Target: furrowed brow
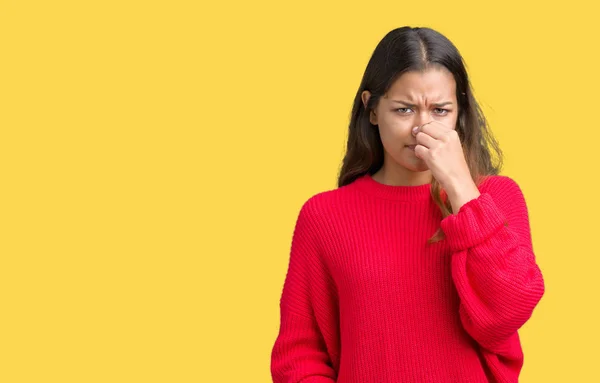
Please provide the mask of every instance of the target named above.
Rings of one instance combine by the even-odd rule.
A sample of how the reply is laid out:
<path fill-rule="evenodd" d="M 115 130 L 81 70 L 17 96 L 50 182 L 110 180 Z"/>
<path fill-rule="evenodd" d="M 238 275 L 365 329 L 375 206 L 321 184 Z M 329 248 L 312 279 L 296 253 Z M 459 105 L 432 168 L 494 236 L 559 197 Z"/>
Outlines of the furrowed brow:
<path fill-rule="evenodd" d="M 392 102 L 402 104 L 409 107 L 413 107 L 418 106 L 402 100 L 392 100 Z M 451 105 L 454 104 L 450 101 L 446 101 L 441 103 L 437 103 L 431 104 L 437 107 L 439 107 L 447 105 Z"/>

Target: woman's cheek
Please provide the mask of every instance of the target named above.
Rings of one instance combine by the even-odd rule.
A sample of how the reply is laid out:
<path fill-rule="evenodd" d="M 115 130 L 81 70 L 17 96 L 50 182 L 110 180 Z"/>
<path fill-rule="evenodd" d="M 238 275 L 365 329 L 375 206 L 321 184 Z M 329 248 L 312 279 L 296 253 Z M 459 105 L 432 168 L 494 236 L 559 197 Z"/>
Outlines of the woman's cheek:
<path fill-rule="evenodd" d="M 392 131 L 394 132 L 394 136 L 403 138 L 408 134 L 410 134 L 410 132 L 413 126 L 410 120 L 406 119 L 403 121 L 396 121 L 394 122 Z"/>

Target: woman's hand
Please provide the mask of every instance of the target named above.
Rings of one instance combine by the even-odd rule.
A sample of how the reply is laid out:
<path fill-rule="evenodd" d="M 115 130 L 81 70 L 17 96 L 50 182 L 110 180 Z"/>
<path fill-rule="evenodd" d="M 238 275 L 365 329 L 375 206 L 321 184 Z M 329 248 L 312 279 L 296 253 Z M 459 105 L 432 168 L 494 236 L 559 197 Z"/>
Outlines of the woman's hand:
<path fill-rule="evenodd" d="M 448 195 L 453 207 L 453 212 L 456 214 L 462 205 L 480 194 L 478 189 L 473 180 L 468 167 L 458 134 L 455 130 L 435 120 L 418 127 L 414 127 L 412 132 L 416 139 L 415 155 L 426 163 L 433 176 L 441 185 Z"/>

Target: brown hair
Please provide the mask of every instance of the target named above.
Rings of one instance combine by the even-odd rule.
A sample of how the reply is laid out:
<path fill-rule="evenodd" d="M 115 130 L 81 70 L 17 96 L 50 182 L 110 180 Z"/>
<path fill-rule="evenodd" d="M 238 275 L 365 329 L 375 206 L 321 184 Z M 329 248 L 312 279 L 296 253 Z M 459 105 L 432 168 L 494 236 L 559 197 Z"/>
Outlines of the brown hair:
<path fill-rule="evenodd" d="M 370 123 L 369 114 L 376 106 L 381 96 L 386 94 L 390 87 L 399 76 L 408 71 L 423 71 L 436 66 L 443 66 L 452 73 L 456 83 L 456 93 L 459 113 L 456 127 L 470 172 L 476 185 L 480 185 L 487 176 L 497 175 L 502 167 L 503 159 L 502 152 L 496 140 L 489 129 L 487 121 L 473 95 L 472 89 L 462 57 L 455 46 L 442 34 L 430 28 L 402 27 L 391 31 L 379 42 L 369 61 L 354 100 L 349 126 L 347 148 L 338 177 L 338 187 L 349 184 L 367 173 L 372 175 L 383 166 L 384 150 L 377 127 Z M 432 179 L 431 196 L 441 210 L 443 218 L 453 213 L 451 204 L 439 182 Z M 433 243 L 446 238 L 440 227 L 428 242 Z M 372 93 L 365 109 L 361 99 L 361 95 L 366 89 Z M 493 163 L 491 152 L 496 155 Z"/>

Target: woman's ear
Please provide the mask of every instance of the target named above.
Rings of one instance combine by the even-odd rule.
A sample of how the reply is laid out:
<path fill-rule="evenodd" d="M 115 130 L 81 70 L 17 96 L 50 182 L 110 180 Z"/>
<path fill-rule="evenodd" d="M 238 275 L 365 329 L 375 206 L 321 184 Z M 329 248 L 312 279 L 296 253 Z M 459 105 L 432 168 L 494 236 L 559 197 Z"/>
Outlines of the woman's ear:
<path fill-rule="evenodd" d="M 371 95 L 369 91 L 365 90 L 361 93 L 361 97 L 363 104 L 366 110 L 368 102 L 368 101 Z"/>
<path fill-rule="evenodd" d="M 371 96 L 370 92 L 366 90 L 361 93 L 361 97 L 363 104 L 366 110 L 367 108 L 368 102 Z M 375 110 L 372 109 L 369 114 L 369 119 L 371 124 L 376 125 L 378 125 L 377 118 Z"/>

